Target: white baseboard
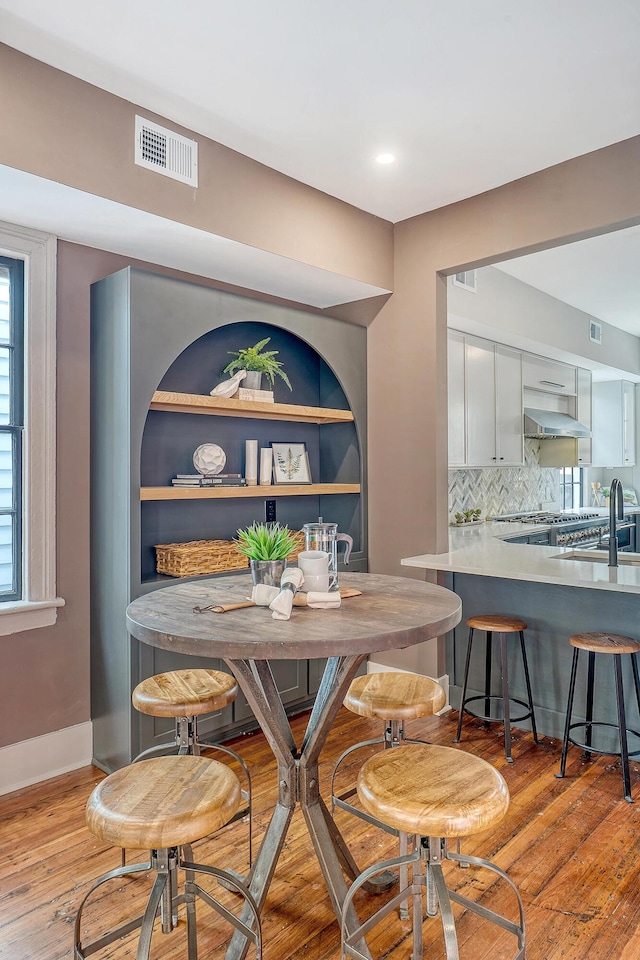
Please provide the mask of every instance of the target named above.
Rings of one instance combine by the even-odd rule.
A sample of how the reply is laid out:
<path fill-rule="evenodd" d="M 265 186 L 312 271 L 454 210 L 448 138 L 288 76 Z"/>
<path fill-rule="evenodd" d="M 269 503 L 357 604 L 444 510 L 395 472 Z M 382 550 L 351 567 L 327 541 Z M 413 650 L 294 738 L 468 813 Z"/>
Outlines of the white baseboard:
<path fill-rule="evenodd" d="M 0 796 L 24 787 L 91 764 L 92 760 L 92 722 L 83 723 L 38 737 L 0 748 Z"/>
<path fill-rule="evenodd" d="M 415 672 L 396 667 L 386 666 L 377 662 L 367 661 L 367 673 L 386 672 L 403 672 L 408 673 Z M 449 675 L 444 675 L 435 679 L 443 688 L 446 695 L 446 701 L 445 705 L 438 713 L 439 716 L 449 711 L 451 708 L 449 701 Z"/>

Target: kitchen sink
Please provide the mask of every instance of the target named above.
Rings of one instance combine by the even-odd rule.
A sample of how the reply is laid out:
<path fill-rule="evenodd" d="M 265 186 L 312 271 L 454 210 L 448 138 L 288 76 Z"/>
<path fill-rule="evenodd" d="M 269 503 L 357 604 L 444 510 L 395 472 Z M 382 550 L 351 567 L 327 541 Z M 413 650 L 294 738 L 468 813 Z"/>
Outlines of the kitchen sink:
<path fill-rule="evenodd" d="M 562 554 L 556 555 L 553 559 L 584 561 L 608 564 L 608 551 L 590 550 L 575 550 Z M 640 566 L 640 553 L 622 552 L 618 552 L 618 564 L 623 565 Z"/>

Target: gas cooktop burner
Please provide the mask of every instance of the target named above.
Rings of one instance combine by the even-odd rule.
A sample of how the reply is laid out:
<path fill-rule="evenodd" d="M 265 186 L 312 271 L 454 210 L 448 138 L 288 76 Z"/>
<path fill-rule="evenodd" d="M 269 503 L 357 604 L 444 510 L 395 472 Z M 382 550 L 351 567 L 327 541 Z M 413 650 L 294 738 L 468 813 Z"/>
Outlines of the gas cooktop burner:
<path fill-rule="evenodd" d="M 495 516 L 493 520 L 497 521 L 553 525 L 573 522 L 586 521 L 599 518 L 599 514 L 591 512 L 577 513 L 568 513 L 533 512 L 510 515 Z"/>

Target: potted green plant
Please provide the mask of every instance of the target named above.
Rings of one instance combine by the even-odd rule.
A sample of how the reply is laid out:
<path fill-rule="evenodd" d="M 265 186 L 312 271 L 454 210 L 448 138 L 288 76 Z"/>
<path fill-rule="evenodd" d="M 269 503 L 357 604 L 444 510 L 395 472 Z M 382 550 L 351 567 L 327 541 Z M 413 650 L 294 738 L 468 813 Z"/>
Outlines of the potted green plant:
<path fill-rule="evenodd" d="M 264 347 L 269 343 L 271 338 L 269 337 L 260 341 L 252 347 L 227 352 L 234 358 L 224 366 L 222 372 L 231 375 L 240 370 L 248 371 L 243 386 L 249 389 L 260 389 L 262 375 L 264 375 L 273 389 L 275 377 L 280 377 L 292 391 L 291 385 L 287 375 L 282 368 L 284 363 L 275 359 L 279 351 L 273 350 L 264 351 Z"/>
<path fill-rule="evenodd" d="M 240 552 L 249 558 L 253 584 L 261 583 L 278 586 L 286 565 L 287 558 L 296 548 L 296 535 L 286 526 L 282 526 L 278 523 L 267 524 L 256 522 L 246 528 L 238 529 L 235 541 Z"/>

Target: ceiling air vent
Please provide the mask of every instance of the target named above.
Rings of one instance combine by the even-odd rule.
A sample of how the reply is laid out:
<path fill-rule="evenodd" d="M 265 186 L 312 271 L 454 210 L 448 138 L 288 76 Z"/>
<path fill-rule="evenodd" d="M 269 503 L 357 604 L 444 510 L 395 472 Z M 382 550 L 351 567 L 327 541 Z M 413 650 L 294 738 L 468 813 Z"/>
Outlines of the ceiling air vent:
<path fill-rule="evenodd" d="M 590 320 L 589 335 L 590 341 L 598 344 L 602 344 L 602 327 L 600 323 L 594 320 Z"/>
<path fill-rule="evenodd" d="M 452 281 L 454 285 L 458 286 L 475 293 L 477 289 L 476 284 L 476 270 L 471 270 L 458 273 L 455 274 Z"/>
<path fill-rule="evenodd" d="M 197 163 L 198 145 L 196 141 L 187 138 L 136 115 L 135 122 L 135 163 L 146 168 L 197 188 Z"/>

